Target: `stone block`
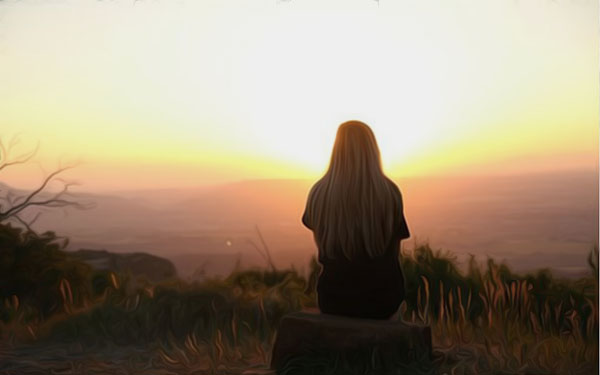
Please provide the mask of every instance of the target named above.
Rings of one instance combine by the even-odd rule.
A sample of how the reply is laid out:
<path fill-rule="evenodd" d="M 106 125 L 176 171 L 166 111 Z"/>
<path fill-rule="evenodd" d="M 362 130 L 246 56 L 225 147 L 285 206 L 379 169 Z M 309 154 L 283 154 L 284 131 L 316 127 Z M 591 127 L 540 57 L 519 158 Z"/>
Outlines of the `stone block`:
<path fill-rule="evenodd" d="M 420 372 L 427 373 L 433 371 L 432 360 L 431 327 L 397 321 L 385 320 L 360 319 L 310 312 L 297 312 L 285 316 L 281 321 L 272 353 L 271 368 L 279 373 L 319 373 L 319 368 L 328 373 L 346 372 L 350 369 L 354 369 L 361 373 L 392 373 L 396 374 Z"/>

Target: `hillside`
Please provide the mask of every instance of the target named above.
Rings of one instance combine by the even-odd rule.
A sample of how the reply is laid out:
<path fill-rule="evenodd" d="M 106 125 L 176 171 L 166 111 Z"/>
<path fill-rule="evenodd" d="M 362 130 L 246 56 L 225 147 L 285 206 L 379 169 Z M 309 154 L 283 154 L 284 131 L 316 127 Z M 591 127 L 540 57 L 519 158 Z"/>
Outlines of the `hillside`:
<path fill-rule="evenodd" d="M 173 260 L 182 276 L 188 276 L 205 263 L 207 273 L 227 274 L 240 254 L 242 265 L 265 265 L 251 243 L 259 243 L 257 225 L 271 250 L 275 263 L 282 267 L 294 264 L 298 267 L 305 266 L 315 249 L 311 233 L 301 225 L 300 219 L 312 180 L 256 180 L 190 189 L 171 189 L 118 192 L 112 194 L 88 194 L 83 197 L 96 201 L 96 208 L 85 211 L 50 212 L 43 215 L 36 224 L 39 230 L 52 230 L 71 238 L 71 249 L 86 248 L 103 248 L 116 253 L 137 251 L 150 253 Z M 412 247 L 416 242 L 427 242 L 435 248 L 449 249 L 457 255 L 459 264 L 472 253 L 482 262 L 489 256 L 505 261 L 518 273 L 546 266 L 565 276 L 577 276 L 586 269 L 586 256 L 598 237 L 598 172 L 556 172 L 547 174 L 485 177 L 432 177 L 406 178 L 397 181 L 403 193 L 406 217 L 413 236 L 402 245 Z"/>
<path fill-rule="evenodd" d="M 109 252 L 105 250 L 98 250 L 82 249 L 70 253 L 71 256 L 90 265 L 94 268 L 100 270 L 109 270 L 119 274 L 128 274 L 134 277 L 140 276 L 152 282 L 158 282 L 176 277 L 177 273 L 175 267 L 169 260 L 152 255 L 143 253 L 128 253 L 118 254 Z"/>

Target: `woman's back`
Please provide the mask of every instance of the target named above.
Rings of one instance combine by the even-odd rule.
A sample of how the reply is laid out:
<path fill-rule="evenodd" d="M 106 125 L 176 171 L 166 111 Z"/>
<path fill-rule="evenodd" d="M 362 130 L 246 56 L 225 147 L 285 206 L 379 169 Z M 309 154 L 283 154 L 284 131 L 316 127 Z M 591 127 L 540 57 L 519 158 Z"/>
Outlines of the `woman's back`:
<path fill-rule="evenodd" d="M 398 259 L 400 241 L 410 235 L 403 213 L 402 196 L 397 186 L 383 175 L 380 165 L 379 152 L 373 134 L 365 124 L 355 122 L 340 125 L 329 170 L 326 175 L 312 187 L 302 221 L 314 234 L 319 253 L 319 261 L 323 267 L 317 283 L 318 301 L 321 311 L 325 313 L 367 318 L 386 319 L 396 311 L 404 297 L 404 280 Z"/>

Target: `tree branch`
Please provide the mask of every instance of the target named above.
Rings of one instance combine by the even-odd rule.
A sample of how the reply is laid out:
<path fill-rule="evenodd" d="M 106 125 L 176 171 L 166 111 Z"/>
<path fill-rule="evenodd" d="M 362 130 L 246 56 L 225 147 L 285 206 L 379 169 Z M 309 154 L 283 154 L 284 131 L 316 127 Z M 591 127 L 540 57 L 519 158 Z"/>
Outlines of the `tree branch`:
<path fill-rule="evenodd" d="M 33 224 L 39 217 L 41 213 L 42 212 L 38 212 L 34 218 L 28 222 L 27 222 L 17 215 L 13 215 L 14 218 L 20 223 L 30 232 L 35 233 L 35 232 L 31 227 Z"/>
<path fill-rule="evenodd" d="M 5 168 L 9 166 L 19 164 L 23 164 L 29 161 L 38 152 L 40 145 L 39 141 L 36 146 L 33 150 L 24 153 L 18 156 L 12 161 L 10 159 L 10 153 L 14 146 L 19 143 L 19 139 L 17 137 L 13 137 L 7 149 L 1 139 L 0 142 L 0 171 Z"/>
<path fill-rule="evenodd" d="M 14 219 L 30 231 L 34 232 L 31 227 L 43 212 L 37 212 L 34 218 L 28 222 L 21 216 L 22 212 L 29 207 L 43 207 L 47 208 L 68 207 L 74 207 L 78 209 L 85 209 L 94 207 L 94 202 L 78 202 L 69 190 L 70 187 L 78 184 L 74 182 L 68 182 L 61 178 L 57 178 L 58 175 L 66 170 L 73 168 L 76 165 L 72 163 L 62 168 L 59 163 L 59 168 L 46 176 L 40 185 L 31 192 L 19 194 L 19 192 L 8 188 L 3 190 L 0 199 L 0 222 L 10 219 Z M 5 168 L 17 164 L 23 164 L 29 162 L 37 153 L 39 149 L 40 143 L 38 142 L 35 148 L 29 151 L 23 153 L 14 158 L 11 157 L 12 150 L 20 143 L 19 134 L 13 136 L 7 146 L 0 138 L 0 171 Z M 63 184 L 62 189 L 55 193 L 45 191 L 48 185 L 56 180 Z"/>
<path fill-rule="evenodd" d="M 24 198 L 24 202 L 18 203 L 16 201 L 12 203 L 16 204 L 5 212 L 0 212 L 0 221 L 5 219 L 9 217 L 14 214 L 16 214 L 32 204 L 31 202 L 48 184 L 55 176 L 67 169 L 72 168 L 70 166 L 66 167 L 62 167 L 48 175 L 40 186 L 32 192 L 26 197 L 19 197 Z M 64 189 L 55 196 L 55 199 L 62 194 L 66 190 Z"/>

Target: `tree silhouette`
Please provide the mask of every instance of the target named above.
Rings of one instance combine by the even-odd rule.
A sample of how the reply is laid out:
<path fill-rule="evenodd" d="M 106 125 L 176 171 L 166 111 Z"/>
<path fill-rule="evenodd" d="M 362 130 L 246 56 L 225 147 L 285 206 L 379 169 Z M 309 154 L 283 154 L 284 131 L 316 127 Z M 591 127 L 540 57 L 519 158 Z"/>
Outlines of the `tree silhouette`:
<path fill-rule="evenodd" d="M 79 209 L 85 209 L 93 207 L 93 202 L 83 202 L 74 197 L 69 189 L 78 183 L 66 181 L 58 176 L 62 173 L 76 165 L 68 165 L 60 166 L 55 170 L 47 175 L 36 188 L 30 191 L 21 191 L 11 188 L 6 185 L 0 185 L 0 224 L 11 220 L 19 223 L 31 232 L 35 232 L 31 227 L 42 213 L 41 208 L 64 208 L 71 207 Z M 0 175 L 5 168 L 25 164 L 31 161 L 39 149 L 39 141 L 36 147 L 14 156 L 13 155 L 20 140 L 15 134 L 6 145 L 0 137 Z M 56 181 L 62 183 L 62 188 L 56 192 L 48 192 L 47 189 L 50 184 Z M 32 219 L 26 220 L 23 215 L 27 211 L 31 211 L 38 208 Z"/>

